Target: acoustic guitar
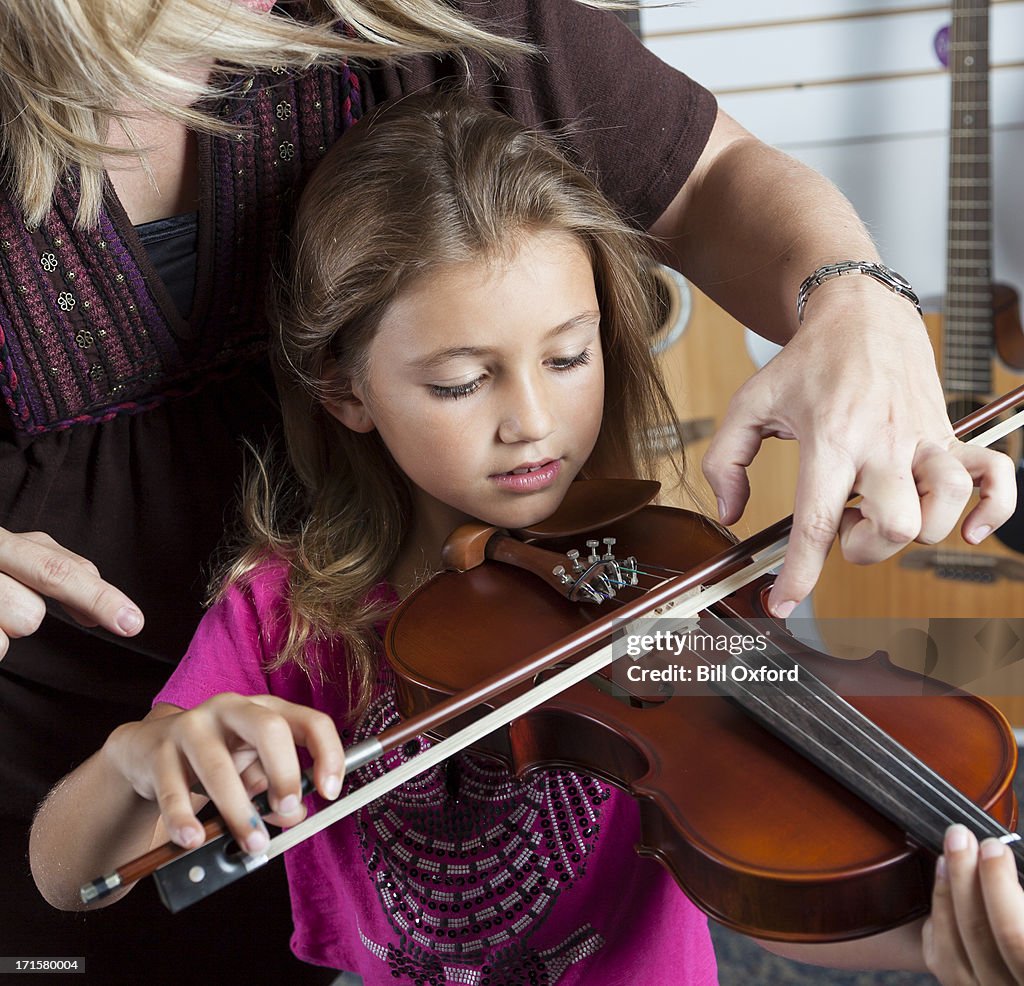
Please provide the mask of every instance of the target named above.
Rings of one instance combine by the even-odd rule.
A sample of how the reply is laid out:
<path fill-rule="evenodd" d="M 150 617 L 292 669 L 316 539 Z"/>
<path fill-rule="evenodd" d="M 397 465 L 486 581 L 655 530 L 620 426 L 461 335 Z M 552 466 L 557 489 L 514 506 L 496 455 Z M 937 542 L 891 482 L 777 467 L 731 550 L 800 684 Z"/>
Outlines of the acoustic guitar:
<path fill-rule="evenodd" d="M 664 500 L 714 516 L 717 512 L 714 498 L 700 470 L 700 462 L 714 432 L 719 427 L 731 395 L 771 357 L 778 347 L 761 339 L 673 271 L 661 271 L 668 312 L 660 339 L 655 341 L 666 386 L 678 414 L 685 445 L 689 490 L 671 490 L 670 477 L 663 477 Z M 742 539 L 792 513 L 799 453 L 795 442 L 766 441 L 749 469 L 751 496 L 743 516 L 732 530 Z"/>
<path fill-rule="evenodd" d="M 956 531 L 938 546 L 912 546 L 885 563 L 863 567 L 848 565 L 835 547 L 812 599 L 821 637 L 829 651 L 857 658 L 877 648 L 879 626 L 864 618 L 912 618 L 969 617 L 974 619 L 946 622 L 937 653 L 935 637 L 905 628 L 885 643 L 896 663 L 953 678 L 957 683 L 992 698 L 1016 725 L 1024 724 L 1024 647 L 1008 637 L 996 646 L 978 648 L 977 634 L 1016 635 L 1015 628 L 1000 622 L 1000 618 L 1024 617 L 1024 513 L 1023 509 L 1002 533 L 1012 547 L 991 536 L 979 546 L 969 546 Z M 926 322 L 936 353 L 952 420 L 959 418 L 994 395 L 1008 391 L 1022 382 L 1024 343 L 1016 293 L 1008 287 L 991 283 L 991 170 L 988 87 L 988 0 L 953 0 L 949 39 L 951 102 L 947 269 L 947 288 L 943 315 L 927 315 Z M 963 661 L 974 661 L 970 681 L 963 668 L 949 669 L 948 661 L 957 659 Z M 1004 448 L 1020 465 L 1020 445 Z M 956 626 L 969 638 L 955 646 Z"/>

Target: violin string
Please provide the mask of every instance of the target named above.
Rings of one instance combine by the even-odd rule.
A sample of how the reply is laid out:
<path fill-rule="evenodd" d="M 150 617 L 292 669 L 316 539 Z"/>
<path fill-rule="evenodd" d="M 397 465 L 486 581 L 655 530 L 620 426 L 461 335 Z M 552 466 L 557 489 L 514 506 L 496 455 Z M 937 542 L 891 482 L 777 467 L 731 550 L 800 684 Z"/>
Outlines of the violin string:
<path fill-rule="evenodd" d="M 795 694 L 786 697 L 794 704 L 811 714 L 819 725 L 828 730 L 848 748 L 940 817 L 945 827 L 968 816 L 981 832 L 1009 840 L 1013 835 L 939 775 L 805 669 L 800 668 L 804 677 L 798 680 L 798 687 L 817 704 L 822 705 L 845 726 L 855 731 L 864 742 L 880 751 L 883 756 L 931 793 L 936 799 L 929 803 L 921 794 L 878 759 L 872 760 L 868 752 L 812 711 L 809 705 L 799 703 Z M 791 721 L 786 726 L 792 732 L 797 732 L 817 748 L 823 759 L 838 762 L 837 755 L 818 737 L 798 727 Z M 781 654 L 791 663 L 793 660 L 773 643 L 767 652 L 759 652 L 759 658 L 775 670 L 785 670 L 774 654 Z M 841 763 L 859 781 L 880 794 L 884 793 L 870 776 L 853 764 Z M 744 628 L 756 634 L 757 630 L 747 619 L 723 601 L 715 605 L 724 610 Z M 777 710 L 754 691 L 732 683 L 752 701 L 776 714 Z M 808 677 L 824 690 L 824 695 L 815 693 L 807 684 Z M 1020 866 L 1024 866 L 1019 846 L 1011 846 Z M 711 664 L 710 659 L 689 649 L 689 653 L 706 664 Z M 753 667 L 738 656 L 733 659 L 749 668 Z M 941 837 L 931 848 L 941 851 Z M 949 813 L 936 800 L 955 809 Z M 883 737 L 891 749 L 878 740 Z"/>
<path fill-rule="evenodd" d="M 805 677 L 800 683 L 801 689 L 844 725 L 858 733 L 861 740 L 878 749 L 891 762 L 930 791 L 936 800 L 951 807 L 954 812 L 946 813 L 934 800 L 930 803 L 878 759 L 871 760 L 864 748 L 823 721 L 819 715 L 816 720 L 822 727 L 828 729 L 856 754 L 928 807 L 942 819 L 942 828 L 955 821 L 963 821 L 966 815 L 983 832 L 993 833 L 1006 842 L 1013 838 L 1013 833 L 992 818 L 920 759 L 856 710 L 843 698 L 802 668 Z M 776 671 L 785 670 L 772 653 L 782 654 L 789 662 L 794 661 L 774 644 L 767 655 L 761 651 L 758 656 Z M 730 614 L 743 628 L 757 634 L 757 630 L 747 618 L 723 601 L 716 605 Z M 880 790 L 879 786 L 863 771 L 845 762 L 844 765 L 859 783 Z M 816 744 L 822 754 L 835 761 L 828 748 L 821 740 L 803 730 L 802 735 Z M 754 701 L 775 712 L 767 702 L 750 689 L 740 689 Z M 815 693 L 805 682 L 808 677 L 824 690 L 824 695 Z M 688 653 L 710 665 L 710 659 L 689 649 Z M 1024 862 L 1018 847 L 1013 847 L 1021 866 Z M 798 707 L 810 713 L 810 706 L 806 703 Z M 615 599 L 613 604 L 624 605 L 622 601 Z M 795 732 L 792 722 L 786 727 Z M 790 700 L 796 703 L 796 695 L 791 695 Z"/>
<path fill-rule="evenodd" d="M 999 836 L 1006 836 L 1010 833 L 936 772 L 811 673 L 801 667 L 802 674 L 798 681 L 799 690 L 814 703 L 822 706 L 843 725 L 855 731 L 860 739 L 865 741 L 901 770 L 908 772 L 941 802 L 960 812 L 958 816 L 947 814 L 944 821 L 948 824 L 961 819 L 966 814 L 985 831 L 995 827 Z M 772 644 L 764 655 L 758 654 L 775 670 L 782 670 L 785 663 L 795 667 L 797 663 L 776 645 Z M 756 634 L 757 630 L 746 618 L 722 600 L 716 608 L 723 610 L 744 629 Z M 868 761 L 896 782 L 902 784 L 880 760 Z M 867 757 L 866 750 L 845 739 L 857 754 Z M 817 721 L 837 735 L 836 730 L 818 714 Z M 929 807 L 941 815 L 943 810 L 940 805 L 933 802 Z M 736 659 L 746 667 L 751 667 L 741 656 Z M 870 784 L 870 778 L 861 773 L 861 779 Z M 785 662 L 780 662 L 776 656 L 781 654 Z M 818 691 L 811 687 L 811 682 L 822 690 Z M 810 707 L 804 704 L 805 709 L 810 712 Z"/>

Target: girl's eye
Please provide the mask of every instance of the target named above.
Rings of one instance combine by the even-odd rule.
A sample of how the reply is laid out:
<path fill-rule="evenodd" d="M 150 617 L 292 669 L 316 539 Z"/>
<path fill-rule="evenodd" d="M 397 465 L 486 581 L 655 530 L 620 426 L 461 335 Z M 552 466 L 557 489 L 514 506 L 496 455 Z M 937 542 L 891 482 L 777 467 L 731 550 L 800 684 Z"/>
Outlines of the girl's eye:
<path fill-rule="evenodd" d="M 581 353 L 571 357 L 555 358 L 550 361 L 551 365 L 556 369 L 561 370 L 570 370 L 590 363 L 593 355 L 589 347 L 584 349 Z"/>
<path fill-rule="evenodd" d="M 481 377 L 467 383 L 451 386 L 431 385 L 430 390 L 436 396 L 443 399 L 459 399 L 470 395 L 480 388 L 481 382 Z"/>

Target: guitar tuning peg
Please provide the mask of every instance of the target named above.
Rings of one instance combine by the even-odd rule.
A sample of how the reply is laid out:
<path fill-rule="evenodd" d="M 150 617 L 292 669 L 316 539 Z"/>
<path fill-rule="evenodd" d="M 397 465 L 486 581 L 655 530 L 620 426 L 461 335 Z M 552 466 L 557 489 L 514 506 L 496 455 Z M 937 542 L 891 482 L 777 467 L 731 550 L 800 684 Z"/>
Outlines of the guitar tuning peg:
<path fill-rule="evenodd" d="M 566 552 L 566 556 L 572 563 L 574 571 L 578 572 L 583 571 L 583 566 L 579 561 L 580 552 L 574 548 Z"/>
<path fill-rule="evenodd" d="M 587 547 L 590 549 L 590 553 L 588 557 L 588 561 L 591 565 L 599 560 L 597 549 L 600 545 L 600 541 L 596 539 L 590 539 L 585 542 Z"/>
<path fill-rule="evenodd" d="M 613 560 L 615 556 L 612 550 L 616 543 L 616 539 L 613 537 L 607 537 L 602 540 L 606 548 L 606 553 L 601 557 L 605 560 Z"/>

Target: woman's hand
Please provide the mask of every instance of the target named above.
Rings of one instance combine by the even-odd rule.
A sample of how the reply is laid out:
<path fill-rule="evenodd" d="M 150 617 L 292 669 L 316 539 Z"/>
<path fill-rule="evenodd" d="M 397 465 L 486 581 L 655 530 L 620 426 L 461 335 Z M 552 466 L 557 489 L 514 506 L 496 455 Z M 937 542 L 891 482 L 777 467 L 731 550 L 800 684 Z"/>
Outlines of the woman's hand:
<path fill-rule="evenodd" d="M 1024 982 L 1024 892 L 1020 885 L 1013 855 L 1007 846 L 994 839 L 987 839 L 979 846 L 974 836 L 962 825 L 954 825 L 946 833 L 944 851 L 937 868 L 931 915 L 924 925 L 922 943 L 928 969 L 946 986 L 1015 986 Z"/>
<path fill-rule="evenodd" d="M 912 304 L 865 276 L 829 280 L 810 296 L 804 324 L 779 354 L 737 392 L 704 460 L 704 470 L 720 502 L 721 520 L 731 524 L 740 518 L 750 492 L 745 471 L 767 436 L 795 439 L 800 442 L 800 465 L 788 555 L 768 601 L 775 615 L 784 617 L 812 590 L 837 533 L 847 560 L 863 564 L 885 559 L 912 541 L 933 544 L 950 534 L 977 485 L 981 498 L 962 523 L 963 539 L 975 544 L 1012 515 L 1017 495 L 1012 460 L 997 452 L 966 445 L 953 438 L 928 336 Z M 854 491 L 863 498 L 856 508 L 844 506 Z"/>
<path fill-rule="evenodd" d="M 249 697 L 227 693 L 218 695 L 187 712 L 170 705 L 158 705 L 144 721 L 122 725 L 111 734 L 101 753 L 142 799 L 155 802 L 170 839 L 185 848 L 195 848 L 203 843 L 203 829 L 195 814 L 198 806 L 190 790 L 198 783 L 217 808 L 234 838 L 250 855 L 265 850 L 269 838 L 262 820 L 254 813 L 251 797 L 268 790 L 274 825 L 289 826 L 301 821 L 305 814 L 301 796 L 301 773 L 296 746 L 306 747 L 313 761 L 313 779 L 319 794 L 329 801 L 339 796 L 344 770 L 344 752 L 333 720 L 324 713 L 267 695 Z"/>
<path fill-rule="evenodd" d="M 0 527 L 0 659 L 6 654 L 11 640 L 32 634 L 37 630 L 46 613 L 46 597 L 58 601 L 77 622 L 87 627 L 100 626 L 120 636 L 134 636 L 143 626 L 143 615 L 131 599 L 117 588 L 103 580 L 94 564 L 61 546 L 48 535 L 41 532 L 13 533 Z"/>

